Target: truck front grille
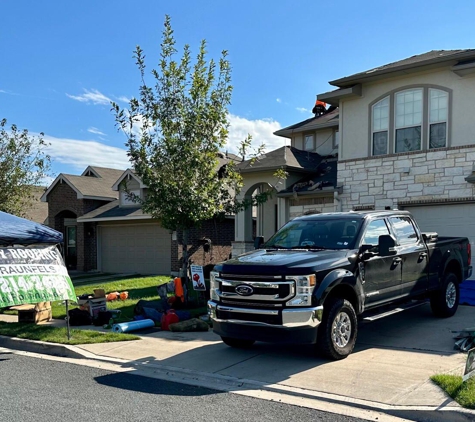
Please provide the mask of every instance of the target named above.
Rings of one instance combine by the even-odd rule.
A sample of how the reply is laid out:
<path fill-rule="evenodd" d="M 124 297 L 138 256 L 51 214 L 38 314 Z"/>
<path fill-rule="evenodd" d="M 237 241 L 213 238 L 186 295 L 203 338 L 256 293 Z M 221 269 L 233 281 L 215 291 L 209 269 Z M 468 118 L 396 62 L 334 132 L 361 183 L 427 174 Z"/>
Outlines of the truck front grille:
<path fill-rule="evenodd" d="M 295 296 L 295 282 L 292 280 L 286 280 L 280 276 L 258 276 L 225 274 L 221 274 L 216 280 L 219 284 L 219 292 L 220 300 L 224 303 L 239 305 L 247 305 L 268 307 L 282 306 L 287 301 Z M 239 286 L 244 287 L 240 289 Z"/>

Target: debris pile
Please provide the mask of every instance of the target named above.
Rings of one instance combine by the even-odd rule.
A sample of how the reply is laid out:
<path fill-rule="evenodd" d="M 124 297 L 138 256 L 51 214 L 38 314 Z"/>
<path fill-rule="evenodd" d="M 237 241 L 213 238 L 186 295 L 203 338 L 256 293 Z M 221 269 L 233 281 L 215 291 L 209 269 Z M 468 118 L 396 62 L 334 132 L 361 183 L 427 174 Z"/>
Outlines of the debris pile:
<path fill-rule="evenodd" d="M 454 349 L 459 350 L 463 352 L 467 352 L 471 349 L 475 347 L 475 327 L 467 328 L 463 330 L 459 331 L 451 331 L 454 335 L 455 342 Z"/>

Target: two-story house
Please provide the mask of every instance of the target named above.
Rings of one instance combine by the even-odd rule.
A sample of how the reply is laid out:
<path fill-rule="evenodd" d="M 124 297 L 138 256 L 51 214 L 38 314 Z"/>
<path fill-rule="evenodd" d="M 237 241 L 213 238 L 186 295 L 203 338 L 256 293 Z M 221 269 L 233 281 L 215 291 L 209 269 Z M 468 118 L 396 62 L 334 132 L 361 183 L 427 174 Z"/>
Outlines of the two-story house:
<path fill-rule="evenodd" d="M 293 150 L 295 156 L 307 151 L 307 158 L 317 153 L 313 165 L 296 167 L 283 160 L 279 164 L 290 173 L 280 189 L 275 189 L 276 211 L 262 209 L 264 215 L 278 215 L 276 226 L 280 226 L 295 215 L 311 210 L 318 212 L 363 209 L 403 208 L 412 211 L 424 231 L 436 231 L 443 235 L 468 236 L 475 247 L 475 224 L 474 168 L 475 154 L 475 121 L 472 117 L 475 98 L 475 50 L 433 51 L 329 82 L 336 90 L 318 95 L 316 99 L 337 108 L 331 111 L 280 130 L 275 134 L 291 139 L 286 151 Z M 242 212 L 237 218 L 235 252 L 252 249 L 245 216 Z M 244 173 L 246 195 L 257 186 L 273 186 L 268 173 L 260 179 L 257 171 L 248 168 L 249 174 Z M 257 234 L 267 238 L 272 230 L 265 227 L 266 217 L 260 217 L 265 223 L 257 226 Z M 332 177 L 333 159 L 338 169 Z"/>
<path fill-rule="evenodd" d="M 71 270 L 88 271 L 95 270 L 112 273 L 169 274 L 178 274 L 181 264 L 180 232 L 172 232 L 162 227 L 159 221 L 144 213 L 140 205 L 127 193 L 130 192 L 143 199 L 147 196 L 147 188 L 132 170 L 120 170 L 90 166 L 80 175 L 59 174 L 42 196 L 42 201 L 48 202 L 48 225 L 64 234 L 64 254 L 67 267 Z M 223 260 L 229 257 L 234 236 L 234 216 L 223 219 L 205 221 L 199 228 L 190 230 L 188 248 L 193 262 L 198 265 L 205 265 Z M 220 156 L 219 161 L 220 165 L 225 165 L 229 159 Z"/>

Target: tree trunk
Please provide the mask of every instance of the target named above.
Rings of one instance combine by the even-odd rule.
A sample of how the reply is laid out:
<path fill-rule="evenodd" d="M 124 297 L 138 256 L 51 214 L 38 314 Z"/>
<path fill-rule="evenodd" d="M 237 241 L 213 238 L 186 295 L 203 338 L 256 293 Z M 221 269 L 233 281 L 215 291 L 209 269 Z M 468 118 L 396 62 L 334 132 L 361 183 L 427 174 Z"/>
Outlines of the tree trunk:
<path fill-rule="evenodd" d="M 190 287 L 188 283 L 188 276 L 189 258 L 188 247 L 189 229 L 183 229 L 182 234 L 182 267 L 180 272 L 180 276 L 183 284 L 186 288 L 185 303 L 188 302 L 188 294 Z"/>

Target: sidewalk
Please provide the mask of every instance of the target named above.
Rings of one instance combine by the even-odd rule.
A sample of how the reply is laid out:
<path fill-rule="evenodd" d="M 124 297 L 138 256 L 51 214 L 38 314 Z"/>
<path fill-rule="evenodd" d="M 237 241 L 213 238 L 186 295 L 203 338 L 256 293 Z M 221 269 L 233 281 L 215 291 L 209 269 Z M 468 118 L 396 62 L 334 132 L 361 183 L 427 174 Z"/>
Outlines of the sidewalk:
<path fill-rule="evenodd" d="M 69 351 L 98 359 L 114 359 L 126 365 L 162 374 L 164 379 L 173 379 L 179 382 L 196 383 L 227 391 L 277 392 L 292 397 L 295 404 L 304 399 L 323 400 L 336 404 L 350 405 L 356 408 L 383 412 L 409 420 L 426 421 L 475 421 L 475 412 L 462 409 L 429 380 L 430 376 L 439 373 L 449 373 L 462 374 L 467 355 L 455 350 L 451 331 L 463 329 L 475 325 L 475 307 L 461 306 L 454 317 L 447 319 L 437 319 L 432 316 L 429 305 L 425 305 L 373 322 L 360 324 L 357 345 L 353 353 L 346 359 L 336 362 L 327 361 L 315 357 L 311 346 L 257 343 L 251 350 L 240 350 L 226 347 L 212 331 L 179 333 L 157 331 L 144 335 L 138 331 L 133 333 L 142 337 L 139 341 L 107 343 L 68 347 Z M 8 320 L 9 315 L 0 315 L 0 320 Z M 55 325 L 60 324 L 65 325 L 64 321 L 54 321 Z M 104 329 L 88 325 L 87 329 Z"/>

